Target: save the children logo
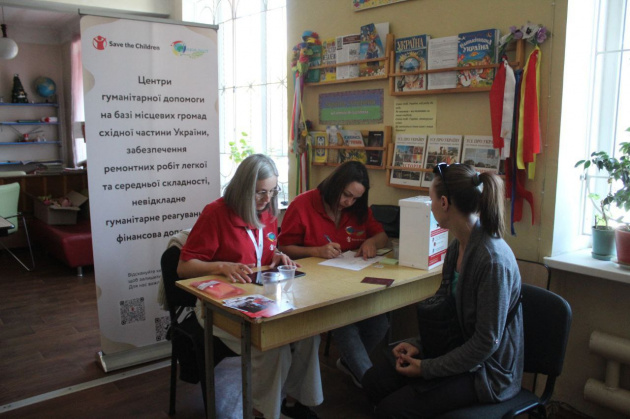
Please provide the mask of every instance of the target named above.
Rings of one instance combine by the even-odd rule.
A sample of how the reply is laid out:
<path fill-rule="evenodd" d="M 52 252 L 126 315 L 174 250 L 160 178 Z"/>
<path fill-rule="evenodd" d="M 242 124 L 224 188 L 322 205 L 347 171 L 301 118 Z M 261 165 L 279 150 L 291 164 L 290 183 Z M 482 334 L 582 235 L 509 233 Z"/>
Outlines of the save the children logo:
<path fill-rule="evenodd" d="M 99 35 L 99 36 L 94 37 L 92 43 L 94 48 L 98 50 L 103 50 L 105 49 L 107 44 L 106 45 L 107 40 L 106 38 Z"/>
<path fill-rule="evenodd" d="M 191 59 L 195 59 L 200 57 L 209 52 L 209 49 L 203 49 L 195 48 L 188 46 L 185 42 L 181 40 L 171 42 L 171 49 L 174 55 L 181 57 L 186 57 Z"/>

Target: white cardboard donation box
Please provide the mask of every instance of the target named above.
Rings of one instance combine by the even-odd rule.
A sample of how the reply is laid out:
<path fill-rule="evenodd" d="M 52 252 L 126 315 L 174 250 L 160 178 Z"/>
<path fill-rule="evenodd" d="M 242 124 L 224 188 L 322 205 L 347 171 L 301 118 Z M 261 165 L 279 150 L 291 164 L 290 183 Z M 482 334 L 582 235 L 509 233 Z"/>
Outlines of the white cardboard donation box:
<path fill-rule="evenodd" d="M 431 199 L 426 196 L 418 196 L 399 200 L 399 205 L 401 209 L 399 246 L 399 265 L 428 270 L 444 263 L 448 241 L 448 229 L 440 228 L 431 211 Z"/>

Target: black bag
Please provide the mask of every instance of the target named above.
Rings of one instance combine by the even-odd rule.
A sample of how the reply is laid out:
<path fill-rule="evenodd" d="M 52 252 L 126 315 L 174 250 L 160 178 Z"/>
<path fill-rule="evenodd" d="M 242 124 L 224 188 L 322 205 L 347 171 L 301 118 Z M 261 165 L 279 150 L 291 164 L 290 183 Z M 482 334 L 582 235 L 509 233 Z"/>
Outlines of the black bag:
<path fill-rule="evenodd" d="M 452 295 L 446 294 L 435 295 L 417 304 L 418 324 L 421 342 L 422 354 L 423 358 L 434 358 L 442 355 L 463 344 L 464 342 L 463 334 L 458 322 L 455 301 Z"/>
<path fill-rule="evenodd" d="M 399 238 L 400 222 L 400 207 L 395 205 L 380 205 L 374 204 L 370 206 L 375 219 L 382 224 L 386 234 L 391 238 Z"/>

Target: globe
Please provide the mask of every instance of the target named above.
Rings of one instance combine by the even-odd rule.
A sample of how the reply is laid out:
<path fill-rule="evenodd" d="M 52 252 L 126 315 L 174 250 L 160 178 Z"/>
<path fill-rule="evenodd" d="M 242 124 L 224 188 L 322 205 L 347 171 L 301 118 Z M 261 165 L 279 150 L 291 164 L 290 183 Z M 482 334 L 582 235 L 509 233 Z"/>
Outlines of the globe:
<path fill-rule="evenodd" d="M 48 98 L 55 94 L 56 90 L 56 86 L 54 81 L 47 77 L 38 77 L 35 81 L 35 85 L 37 93 L 44 98 Z"/>

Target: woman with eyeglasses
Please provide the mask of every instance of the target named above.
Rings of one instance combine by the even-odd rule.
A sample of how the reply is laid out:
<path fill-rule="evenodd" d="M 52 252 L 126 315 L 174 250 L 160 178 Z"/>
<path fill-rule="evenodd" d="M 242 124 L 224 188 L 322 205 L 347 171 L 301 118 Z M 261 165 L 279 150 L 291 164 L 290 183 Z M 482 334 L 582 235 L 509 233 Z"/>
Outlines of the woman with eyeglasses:
<path fill-rule="evenodd" d="M 199 277 L 209 275 L 223 275 L 233 283 L 248 283 L 252 280 L 246 275 L 253 272 L 252 268 L 258 266 L 297 265 L 291 258 L 277 249 L 278 181 L 278 172 L 274 161 L 263 154 L 255 154 L 248 157 L 240 163 L 234 176 L 225 189 L 224 196 L 207 205 L 192 229 L 182 249 L 177 271 L 180 278 Z M 306 406 L 320 405 L 323 400 L 318 354 L 320 339 L 318 335 L 279 348 L 261 352 L 252 347 L 252 392 L 255 417 L 277 418 L 281 414 L 293 418 L 317 418 L 316 414 Z M 233 352 L 240 353 L 240 340 L 215 327 L 213 331 Z M 283 393 L 287 397 L 282 400 Z"/>
<path fill-rule="evenodd" d="M 339 166 L 314 189 L 301 194 L 292 201 L 283 219 L 281 233 L 279 237 L 279 248 L 293 259 L 307 257 L 334 258 L 347 251 L 356 251 L 355 256 L 367 259 L 376 256 L 376 250 L 385 246 L 388 240 L 382 226 L 374 217 L 368 205 L 368 194 L 370 186 L 367 169 L 362 163 L 355 161 L 348 161 Z M 341 358 L 337 360 L 337 368 L 349 375 L 358 388 L 364 374 L 372 365 L 369 354 L 385 336 L 388 328 L 388 321 L 386 315 L 380 315 L 333 331 L 334 341 L 341 353 Z"/>
<path fill-rule="evenodd" d="M 481 403 L 501 402 L 514 396 L 520 391 L 523 366 L 523 326 L 520 299 L 521 278 L 513 252 L 503 239 L 505 232 L 504 184 L 498 176 L 489 172 L 478 173 L 468 165 L 439 163 L 433 170 L 435 176 L 429 191 L 432 213 L 441 227 L 447 228 L 454 239 L 449 245 L 442 273 L 442 283 L 436 295 L 454 297 L 456 312 L 453 321 L 460 342 L 445 350 L 444 354 L 424 357 L 421 341 L 399 343 L 392 349 L 389 361 L 384 355 L 374 359 L 374 367 L 365 374 L 363 385 L 375 407 L 376 416 L 380 418 L 416 417 L 421 418 L 433 417 L 448 411 Z"/>

